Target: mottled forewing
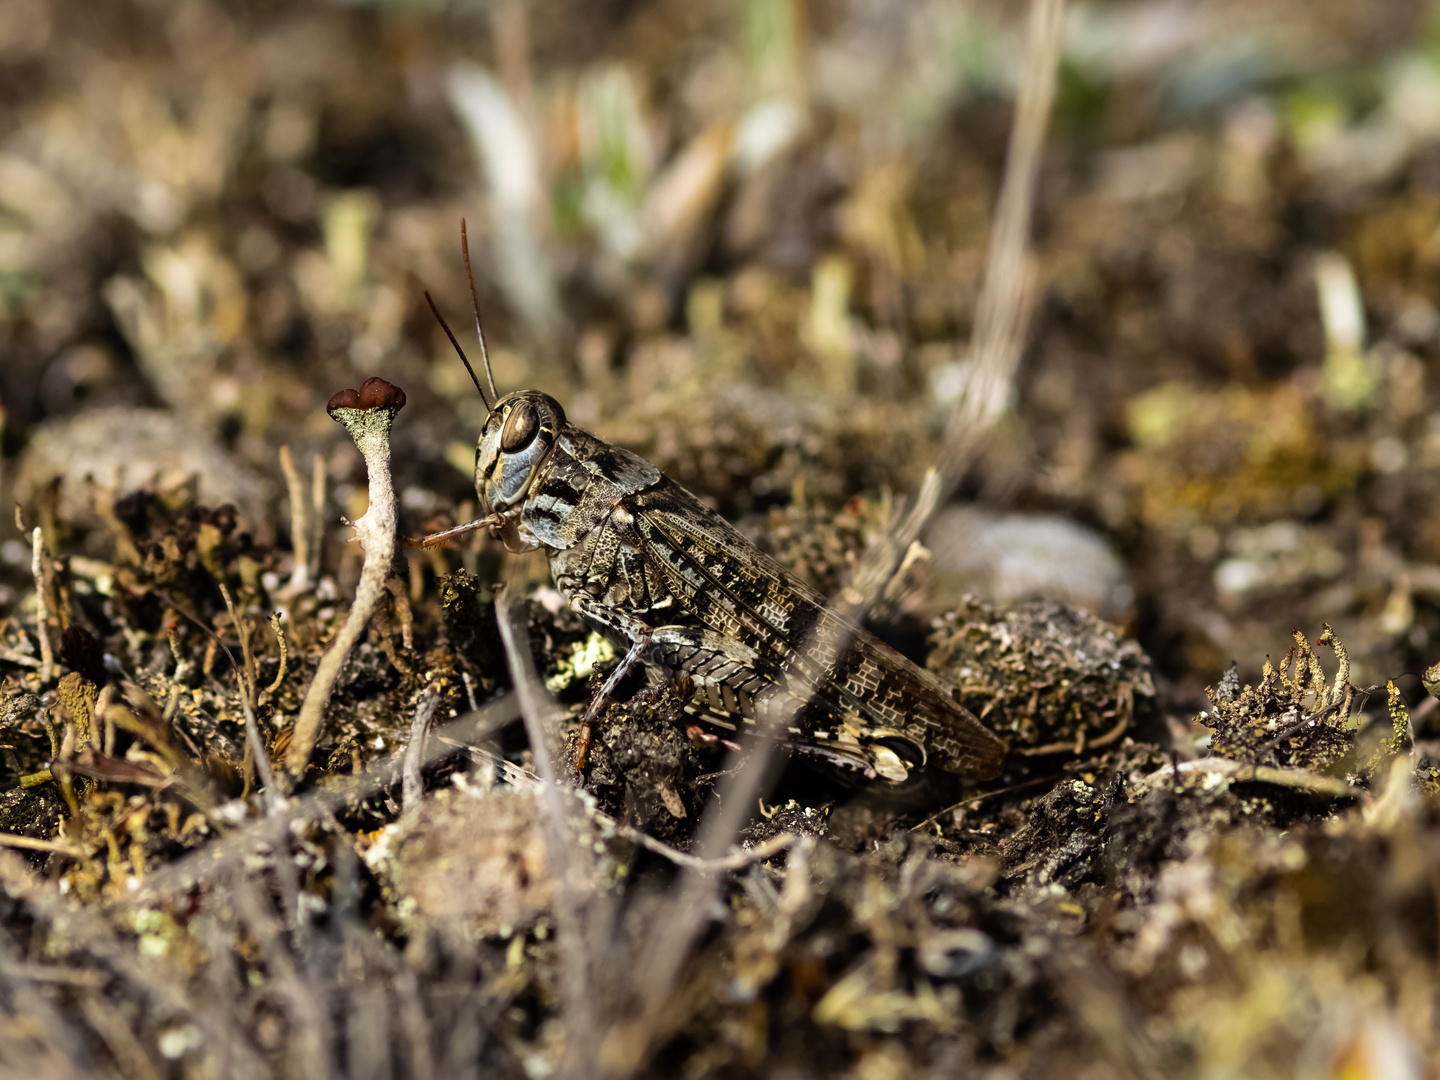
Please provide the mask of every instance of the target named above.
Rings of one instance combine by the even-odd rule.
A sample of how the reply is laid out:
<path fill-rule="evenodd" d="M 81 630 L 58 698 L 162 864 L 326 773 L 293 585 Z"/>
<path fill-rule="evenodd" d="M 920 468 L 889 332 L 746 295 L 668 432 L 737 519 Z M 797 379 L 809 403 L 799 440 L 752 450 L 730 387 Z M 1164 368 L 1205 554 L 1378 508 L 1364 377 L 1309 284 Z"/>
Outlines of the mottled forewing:
<path fill-rule="evenodd" d="M 866 730 L 897 730 L 926 750 L 930 763 L 966 775 L 987 779 L 999 773 L 1005 744 L 952 698 L 943 684 L 874 637 L 827 608 L 823 597 L 771 559 L 679 485 L 663 478 L 659 483 L 626 501 L 652 573 L 665 576 L 665 587 L 701 625 L 766 653 L 785 677 L 791 691 L 813 700 L 796 718 L 802 731 L 829 720 L 856 719 Z"/>

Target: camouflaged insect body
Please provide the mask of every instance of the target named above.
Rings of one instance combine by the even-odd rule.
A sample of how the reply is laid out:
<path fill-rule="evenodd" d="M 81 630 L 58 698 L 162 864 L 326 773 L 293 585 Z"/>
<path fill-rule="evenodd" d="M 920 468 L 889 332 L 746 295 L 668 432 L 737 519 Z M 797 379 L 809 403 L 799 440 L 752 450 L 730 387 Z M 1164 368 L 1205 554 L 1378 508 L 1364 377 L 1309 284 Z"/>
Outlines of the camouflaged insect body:
<path fill-rule="evenodd" d="M 584 620 L 615 641 L 655 668 L 688 675 L 697 690 L 687 709 L 706 721 L 732 729 L 748 724 L 813 754 L 895 783 L 904 780 L 911 768 L 928 762 L 962 775 L 988 779 L 998 773 L 1005 745 L 952 698 L 940 681 L 826 607 L 825 599 L 759 550 L 712 510 L 645 460 L 568 424 L 559 403 L 538 391 L 520 391 L 497 402 L 478 443 L 476 489 L 487 512 L 504 514 L 504 524 L 493 527 L 512 552 L 546 548 L 554 583 Z"/>

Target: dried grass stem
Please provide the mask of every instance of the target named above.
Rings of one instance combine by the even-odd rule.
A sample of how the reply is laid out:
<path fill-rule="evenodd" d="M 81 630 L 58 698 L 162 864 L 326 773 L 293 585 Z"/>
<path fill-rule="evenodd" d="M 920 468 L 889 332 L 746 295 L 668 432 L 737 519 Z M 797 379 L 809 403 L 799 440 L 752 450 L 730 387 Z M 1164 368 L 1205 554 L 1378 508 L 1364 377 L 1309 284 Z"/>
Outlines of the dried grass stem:
<path fill-rule="evenodd" d="M 37 628 L 41 652 L 41 667 L 40 676 L 42 684 L 49 681 L 55 670 L 55 657 L 49 634 L 49 620 L 50 616 L 45 576 L 43 533 L 41 527 L 37 526 L 32 530 L 32 558 L 31 567 L 36 589 L 37 617 Z"/>

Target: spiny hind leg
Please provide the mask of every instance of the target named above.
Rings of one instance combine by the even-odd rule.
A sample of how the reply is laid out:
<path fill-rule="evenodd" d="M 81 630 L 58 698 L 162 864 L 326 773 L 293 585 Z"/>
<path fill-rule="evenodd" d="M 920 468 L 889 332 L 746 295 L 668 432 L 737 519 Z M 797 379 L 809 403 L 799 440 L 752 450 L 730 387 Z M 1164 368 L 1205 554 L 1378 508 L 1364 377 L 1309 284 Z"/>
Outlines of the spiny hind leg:
<path fill-rule="evenodd" d="M 591 625 L 613 639 L 630 645 L 585 712 L 577 746 L 577 767 L 583 768 L 592 724 L 610 703 L 621 682 L 631 673 L 639 661 L 672 674 L 683 674 L 691 680 L 703 711 L 734 716 L 736 728 L 741 720 L 755 717 L 757 695 L 762 696 L 780 680 L 780 673 L 762 662 L 759 654 L 752 648 L 703 628 L 675 625 L 652 627 L 634 616 L 599 603 L 584 594 L 571 597 L 571 607 Z"/>
<path fill-rule="evenodd" d="M 693 687 L 692 709 L 723 714 L 734 718 L 733 728 L 742 720 L 755 720 L 761 699 L 779 682 L 780 673 L 753 648 L 705 629 L 685 626 L 667 626 L 654 629 L 647 658 L 654 666 L 687 676 Z"/>
<path fill-rule="evenodd" d="M 616 640 L 628 643 L 626 653 L 603 687 L 599 697 L 587 713 L 587 720 L 593 720 L 608 698 L 638 662 L 688 675 L 700 687 L 713 689 L 715 706 L 740 715 L 744 699 L 777 681 L 778 672 L 765 671 L 757 650 L 703 628 L 675 625 L 652 627 L 634 616 L 599 603 L 582 594 L 571 599 L 572 608 L 592 626 Z"/>
<path fill-rule="evenodd" d="M 805 713 L 815 707 L 816 693 L 807 683 L 794 684 L 779 666 L 750 647 L 707 630 L 690 627 L 668 626 L 652 630 L 646 658 L 651 664 L 687 674 L 695 686 L 697 695 L 690 708 L 719 725 L 735 729 L 748 721 L 758 735 L 779 740 L 797 750 L 896 784 L 905 780 L 911 768 L 924 762 L 926 751 L 898 730 L 870 725 L 860 715 L 846 712 L 835 715 L 821 705 L 822 716 L 806 718 Z"/>
<path fill-rule="evenodd" d="M 577 766 L 583 768 L 592 725 L 611 702 L 619 686 L 639 662 L 689 676 L 698 688 L 715 697 L 716 703 L 738 713 L 741 709 L 741 696 L 752 682 L 763 682 L 754 672 L 756 651 L 707 630 L 679 625 L 652 627 L 633 615 L 605 605 L 584 594 L 570 596 L 571 606 L 588 624 L 615 640 L 629 644 L 627 650 L 586 710 L 582 722 L 577 753 Z M 732 685 L 725 693 L 717 688 L 724 682 Z"/>
<path fill-rule="evenodd" d="M 924 747 L 897 746 L 904 738 L 899 731 L 869 728 L 859 718 L 810 730 L 812 725 L 797 722 L 814 696 L 810 687 L 792 687 L 781 668 L 753 648 L 704 628 L 675 625 L 652 627 L 632 615 L 601 604 L 584 594 L 571 597 L 572 608 L 593 626 L 617 640 L 629 642 L 629 647 L 585 712 L 577 742 L 576 767 L 584 768 L 593 723 L 611 702 L 618 687 L 639 662 L 690 678 L 696 693 L 689 710 L 733 731 L 748 723 L 761 735 L 792 743 L 797 747 L 894 782 L 904 780 L 910 766 L 924 761 Z"/>

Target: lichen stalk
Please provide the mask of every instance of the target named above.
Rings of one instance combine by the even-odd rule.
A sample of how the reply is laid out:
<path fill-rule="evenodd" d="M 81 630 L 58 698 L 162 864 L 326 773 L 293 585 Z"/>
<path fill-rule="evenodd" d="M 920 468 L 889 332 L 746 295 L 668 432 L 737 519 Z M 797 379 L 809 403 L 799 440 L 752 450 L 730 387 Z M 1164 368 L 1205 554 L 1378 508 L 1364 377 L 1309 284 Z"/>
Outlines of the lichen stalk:
<path fill-rule="evenodd" d="M 331 400 L 327 412 L 347 429 L 366 462 L 369 500 L 368 511 L 352 524 L 365 554 L 354 602 L 339 633 L 320 662 L 297 717 L 286 759 L 286 768 L 293 778 L 302 775 L 319 738 L 324 710 L 347 657 L 359 639 L 384 593 L 396 546 L 397 510 L 391 473 L 389 437 L 394 417 L 406 400 L 403 391 L 378 378 L 370 378 L 357 390 L 340 391 Z"/>

